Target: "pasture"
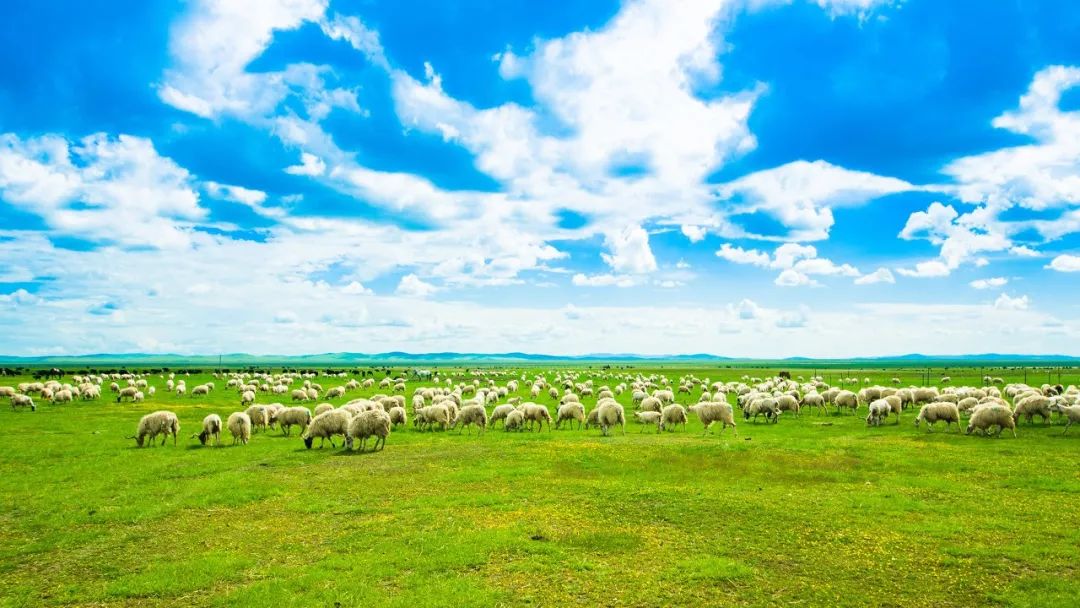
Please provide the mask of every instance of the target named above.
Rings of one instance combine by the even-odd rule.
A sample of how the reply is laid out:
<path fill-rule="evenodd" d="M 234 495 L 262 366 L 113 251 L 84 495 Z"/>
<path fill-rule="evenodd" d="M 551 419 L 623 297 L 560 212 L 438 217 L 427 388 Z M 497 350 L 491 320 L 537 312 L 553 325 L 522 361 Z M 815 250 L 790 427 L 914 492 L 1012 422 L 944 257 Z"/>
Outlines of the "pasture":
<path fill-rule="evenodd" d="M 220 447 L 204 447 L 192 438 L 205 414 L 241 411 L 237 392 L 206 373 L 186 378 L 188 388 L 213 379 L 217 388 L 206 397 L 175 396 L 157 374 L 146 377 L 159 392 L 142 403 L 115 403 L 107 389 L 100 400 L 13 410 L 0 398 L 0 606 L 191 606 L 697 606 L 826 605 L 849 606 L 1078 606 L 1080 596 L 1080 426 L 1062 436 L 1062 424 L 1018 423 L 1018 437 L 990 438 L 914 427 L 915 408 L 879 427 L 867 427 L 865 405 L 855 414 L 782 416 L 777 424 L 747 422 L 735 411 L 738 434 L 718 429 L 706 437 L 694 415 L 686 429 L 660 433 L 634 423 L 628 394 L 616 398 L 627 409 L 627 433 L 602 438 L 599 429 L 471 433 L 396 428 L 381 452 L 305 449 L 301 439 L 273 430 L 257 433 L 247 446 L 232 446 L 226 430 Z M 746 375 L 768 378 L 777 370 L 653 365 L 628 369 L 516 367 L 491 376 L 497 383 L 566 371 L 613 387 L 622 375 L 694 376 L 733 382 Z M 953 385 L 982 386 L 984 373 L 1021 382 L 1025 370 L 945 369 L 826 370 L 819 373 L 833 385 L 842 377 L 868 378 L 876 385 L 937 383 L 947 373 Z M 175 411 L 182 422 L 179 443 L 138 449 L 131 436 L 141 415 L 160 409 Z M 1027 371 L 1029 384 L 1060 380 L 1057 371 Z M 388 390 L 375 386 L 332 400 L 335 405 Z M 455 384 L 475 379 L 464 369 L 443 369 Z M 258 402 L 291 405 L 288 395 L 258 394 Z M 1061 383 L 1080 384 L 1080 371 L 1063 370 Z M 346 379 L 318 377 L 323 387 L 343 385 Z M 521 381 L 516 396 L 529 400 L 529 381 Z M 409 381 L 406 397 L 431 382 Z M 688 405 L 698 401 L 696 391 L 675 398 Z M 544 395 L 534 400 L 555 410 L 556 400 Z M 0 377 L 0 386 L 29 380 Z"/>

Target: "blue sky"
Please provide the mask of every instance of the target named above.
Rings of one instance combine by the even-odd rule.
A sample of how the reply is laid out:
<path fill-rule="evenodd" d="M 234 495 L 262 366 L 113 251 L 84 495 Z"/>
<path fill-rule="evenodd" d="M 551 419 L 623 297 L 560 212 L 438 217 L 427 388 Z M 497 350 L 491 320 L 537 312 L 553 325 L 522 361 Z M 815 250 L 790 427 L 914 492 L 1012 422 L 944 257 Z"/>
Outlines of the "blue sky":
<path fill-rule="evenodd" d="M 526 1 L 392 2 L 329 0 L 200 0 L 113 4 L 49 1 L 0 5 L 0 318 L 6 354 L 412 351 L 709 353 L 763 357 L 995 352 L 1080 354 L 1080 37 L 1080 9 L 1068 2 L 952 2 L 869 0 L 568 1 L 545 7 Z"/>

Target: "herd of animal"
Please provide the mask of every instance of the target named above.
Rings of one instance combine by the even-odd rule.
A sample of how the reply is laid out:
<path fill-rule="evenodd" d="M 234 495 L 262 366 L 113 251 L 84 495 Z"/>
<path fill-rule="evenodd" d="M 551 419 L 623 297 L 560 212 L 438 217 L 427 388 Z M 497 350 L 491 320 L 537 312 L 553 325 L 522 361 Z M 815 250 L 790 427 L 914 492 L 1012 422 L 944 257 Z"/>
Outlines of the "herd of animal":
<path fill-rule="evenodd" d="M 53 404 L 100 400 L 108 393 L 117 402 L 142 402 L 157 395 L 157 383 L 174 396 L 205 397 L 218 390 L 235 391 L 241 409 L 223 419 L 217 414 L 206 415 L 195 437 L 204 445 L 220 445 L 222 433 L 227 429 L 234 445 L 246 445 L 255 433 L 276 429 L 288 437 L 295 426 L 307 448 L 340 438 L 347 449 L 382 449 L 392 431 L 411 425 L 419 431 L 460 428 L 481 433 L 500 424 L 505 431 L 596 427 L 605 436 L 617 429 L 625 434 L 628 408 L 642 429 L 655 428 L 657 433 L 685 428 L 691 414 L 701 422 L 707 435 L 717 423 L 722 434 L 729 426 L 737 437 L 737 410 L 744 421 L 778 423 L 782 416 L 801 416 L 804 412 L 858 415 L 864 408 L 867 426 L 878 426 L 917 408 L 913 425 L 931 430 L 939 423 L 960 428 L 966 420 L 966 432 L 998 436 L 1007 429 L 1015 436 L 1018 421 L 1064 422 L 1064 434 L 1080 417 L 1080 390 L 1076 386 L 1007 384 L 1000 378 L 984 376 L 982 386 L 951 386 L 949 377 L 941 378 L 943 386 L 908 386 L 871 386 L 866 378 L 858 390 L 831 386 L 820 377 L 743 377 L 737 381 L 712 381 L 689 373 L 673 380 L 659 373 L 568 370 L 540 373 L 513 373 L 501 370 L 476 370 L 440 377 L 437 373 L 409 374 L 417 383 L 406 377 L 358 378 L 347 372 L 214 372 L 213 379 L 188 389 L 185 373 L 156 374 L 122 373 L 73 375 L 69 384 L 55 380 L 24 382 L 14 386 L 0 386 L 0 398 L 8 398 L 13 409 L 38 409 L 33 398 Z M 178 415 L 163 409 L 141 417 L 132 437 L 140 447 L 172 438 L 175 446 L 181 428 Z M 286 396 L 295 404 L 260 403 L 263 397 Z M 349 399 L 350 393 L 372 390 L 386 392 Z M 841 380 L 847 385 L 858 384 L 858 378 Z M 554 402 L 551 407 L 537 402 L 546 399 Z M 329 399 L 348 400 L 338 406 Z M 322 383 L 336 384 L 324 390 Z"/>

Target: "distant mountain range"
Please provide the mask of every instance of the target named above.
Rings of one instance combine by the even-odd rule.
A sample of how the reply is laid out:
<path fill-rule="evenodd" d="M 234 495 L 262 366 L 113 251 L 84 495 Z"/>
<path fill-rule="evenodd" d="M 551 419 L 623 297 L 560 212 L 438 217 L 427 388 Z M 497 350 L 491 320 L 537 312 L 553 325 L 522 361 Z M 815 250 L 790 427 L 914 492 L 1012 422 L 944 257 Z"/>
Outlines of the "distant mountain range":
<path fill-rule="evenodd" d="M 160 365 L 237 366 L 241 365 L 340 366 L 370 365 L 384 363 L 407 364 L 486 364 L 563 362 L 568 363 L 707 363 L 750 365 L 755 364 L 789 365 L 802 367 L 814 365 L 894 365 L 911 366 L 972 365 L 983 364 L 1000 366 L 1008 364 L 1025 365 L 1039 364 L 1080 365 L 1080 357 L 1061 355 L 1027 355 L 991 353 L 966 355 L 926 355 L 920 354 L 842 359 L 820 359 L 801 357 L 777 359 L 735 358 L 706 354 L 662 355 L 642 355 L 623 353 L 599 353 L 573 356 L 523 353 L 519 352 L 497 353 L 410 353 L 395 351 L 382 353 L 329 353 L 293 356 L 285 355 L 252 355 L 241 353 L 214 355 L 148 354 L 139 353 L 38 356 L 28 357 L 0 355 L 0 365 L 65 365 L 69 366 L 94 365 Z"/>

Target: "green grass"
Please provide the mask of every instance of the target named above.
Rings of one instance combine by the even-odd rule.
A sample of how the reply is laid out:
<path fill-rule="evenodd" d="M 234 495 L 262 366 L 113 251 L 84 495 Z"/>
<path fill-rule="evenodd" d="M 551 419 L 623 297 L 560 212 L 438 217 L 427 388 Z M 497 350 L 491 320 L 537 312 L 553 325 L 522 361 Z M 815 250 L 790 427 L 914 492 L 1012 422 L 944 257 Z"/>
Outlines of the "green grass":
<path fill-rule="evenodd" d="M 343 454 L 338 449 L 306 450 L 299 439 L 259 433 L 246 447 L 203 448 L 189 438 L 209 411 L 225 416 L 238 409 L 238 397 L 220 382 L 208 400 L 162 395 L 164 380 L 153 379 L 160 392 L 152 402 L 134 405 L 103 402 L 39 406 L 37 413 L 0 408 L 0 606 L 97 605 L 179 606 L 197 605 L 394 606 L 605 605 L 1080 606 L 1080 430 L 1062 438 L 1060 426 L 1020 425 L 1018 438 L 990 439 L 914 429 L 910 410 L 899 424 L 867 429 L 862 415 L 783 417 L 779 424 L 739 422 L 739 435 L 703 436 L 695 419 L 685 432 L 654 434 L 629 424 L 626 436 L 601 437 L 597 430 L 473 435 L 396 430 L 382 452 Z M 169 408 L 181 416 L 180 445 L 137 449 L 129 439 L 141 414 Z M 713 380 L 768 374 L 767 370 L 693 369 Z M 884 384 L 902 371 L 854 371 Z M 688 370 L 664 368 L 672 379 Z M 962 370 L 949 370 L 955 385 Z M 341 383 L 321 378 L 324 388 Z"/>

